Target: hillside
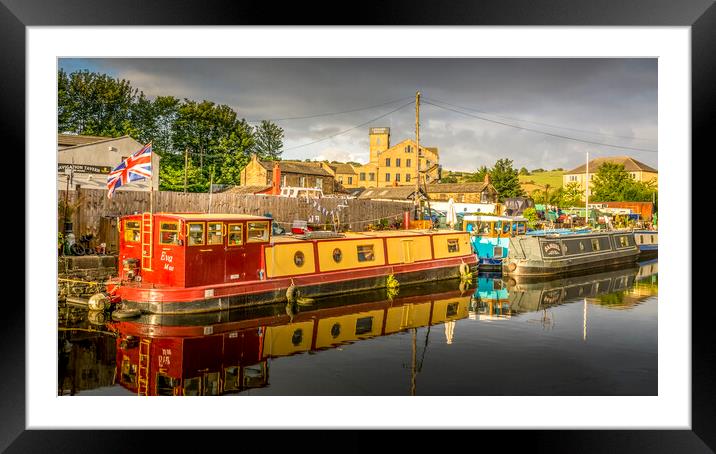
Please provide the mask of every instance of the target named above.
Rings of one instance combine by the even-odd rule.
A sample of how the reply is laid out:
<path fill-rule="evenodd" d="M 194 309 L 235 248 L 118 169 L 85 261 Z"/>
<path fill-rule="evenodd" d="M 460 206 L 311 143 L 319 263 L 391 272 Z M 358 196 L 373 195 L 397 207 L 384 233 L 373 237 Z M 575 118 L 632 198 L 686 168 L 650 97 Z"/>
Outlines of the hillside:
<path fill-rule="evenodd" d="M 550 184 L 550 190 L 556 189 L 562 187 L 563 183 L 563 177 L 564 171 L 546 171 L 544 172 L 534 173 L 530 175 L 520 175 L 519 178 L 522 188 L 527 194 L 531 194 L 535 189 L 543 190 L 546 184 Z"/>

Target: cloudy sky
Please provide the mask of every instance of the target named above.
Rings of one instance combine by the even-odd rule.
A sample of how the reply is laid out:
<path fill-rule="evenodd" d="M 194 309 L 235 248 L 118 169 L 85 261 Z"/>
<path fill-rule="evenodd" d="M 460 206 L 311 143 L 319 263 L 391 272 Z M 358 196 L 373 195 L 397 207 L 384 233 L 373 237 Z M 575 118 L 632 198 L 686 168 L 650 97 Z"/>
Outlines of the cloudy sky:
<path fill-rule="evenodd" d="M 500 158 L 511 158 L 517 168 L 573 168 L 583 163 L 587 152 L 592 156 L 628 155 L 657 168 L 657 59 L 350 59 L 62 59 L 59 66 L 68 71 L 87 69 L 126 79 L 148 96 L 167 95 L 230 105 L 246 120 L 272 119 L 285 130 L 284 158 L 368 161 L 368 127 L 390 126 L 392 144 L 414 136 L 414 99 L 416 89 L 421 91 L 421 145 L 439 147 L 442 166 L 448 170 L 472 171 L 483 165 L 491 166 Z M 594 143 L 586 143 L 555 136 L 562 136 Z M 354 110 L 336 115 L 317 115 Z"/>

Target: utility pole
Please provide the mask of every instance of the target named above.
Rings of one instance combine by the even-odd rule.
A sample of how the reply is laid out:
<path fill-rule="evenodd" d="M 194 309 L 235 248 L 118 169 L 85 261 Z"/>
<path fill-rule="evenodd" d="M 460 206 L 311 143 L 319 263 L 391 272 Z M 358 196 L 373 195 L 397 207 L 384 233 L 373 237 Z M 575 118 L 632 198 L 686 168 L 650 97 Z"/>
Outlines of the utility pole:
<path fill-rule="evenodd" d="M 188 148 L 185 148 L 185 159 L 184 178 L 184 192 L 186 195 L 187 189 L 187 177 L 188 157 Z"/>
<path fill-rule="evenodd" d="M 419 200 L 420 180 L 420 151 L 419 130 L 420 126 L 419 119 L 420 97 L 420 92 L 416 90 L 415 109 L 416 114 L 415 121 L 416 147 L 416 161 L 417 169 L 416 176 L 415 205 L 415 219 L 420 220 L 419 210 L 420 206 Z"/>
<path fill-rule="evenodd" d="M 589 196 L 589 154 L 587 151 L 586 156 L 586 170 L 585 187 L 586 185 L 585 194 L 585 225 L 589 226 L 589 210 L 588 206 Z"/>

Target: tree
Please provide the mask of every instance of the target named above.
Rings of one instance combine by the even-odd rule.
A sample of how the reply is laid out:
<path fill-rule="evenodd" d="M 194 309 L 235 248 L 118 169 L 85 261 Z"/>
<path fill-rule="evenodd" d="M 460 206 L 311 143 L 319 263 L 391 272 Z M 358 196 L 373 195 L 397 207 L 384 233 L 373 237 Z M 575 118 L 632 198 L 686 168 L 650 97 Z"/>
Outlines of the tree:
<path fill-rule="evenodd" d="M 441 178 L 441 183 L 458 183 L 458 180 L 456 175 L 452 172 L 448 172 L 445 176 Z"/>
<path fill-rule="evenodd" d="M 519 175 L 530 175 L 530 173 L 527 168 L 523 167 L 522 167 L 519 172 Z"/>
<path fill-rule="evenodd" d="M 512 167 L 513 161 L 508 159 L 499 159 L 490 172 L 490 179 L 492 184 L 498 192 L 500 201 L 504 201 L 505 198 L 525 196 L 525 194 L 520 184 L 518 176 L 518 171 Z"/>
<path fill-rule="evenodd" d="M 490 169 L 489 169 L 484 165 L 483 164 L 476 172 L 472 174 L 467 176 L 465 179 L 466 182 L 483 182 L 487 174 L 490 173 Z"/>
<path fill-rule="evenodd" d="M 622 164 L 604 163 L 599 168 L 593 176 L 592 183 L 591 199 L 597 201 L 651 201 L 656 191 L 653 181 L 645 182 L 635 181 Z"/>
<path fill-rule="evenodd" d="M 85 135 L 92 135 L 116 137 L 127 133 L 129 111 L 137 96 L 137 92 L 127 80 L 113 78 L 108 75 L 86 71 L 77 71 L 68 75 L 61 69 L 58 73 L 58 133 L 69 132 Z"/>
<path fill-rule="evenodd" d="M 570 182 L 563 188 L 562 195 L 562 200 L 560 206 L 568 207 L 577 206 L 581 205 L 584 195 L 584 191 L 578 182 Z"/>
<path fill-rule="evenodd" d="M 279 159 L 282 152 L 283 146 L 284 130 L 277 125 L 269 121 L 263 120 L 259 125 L 255 127 L 254 133 L 255 137 L 255 141 L 254 150 L 262 159 L 275 160 Z"/>

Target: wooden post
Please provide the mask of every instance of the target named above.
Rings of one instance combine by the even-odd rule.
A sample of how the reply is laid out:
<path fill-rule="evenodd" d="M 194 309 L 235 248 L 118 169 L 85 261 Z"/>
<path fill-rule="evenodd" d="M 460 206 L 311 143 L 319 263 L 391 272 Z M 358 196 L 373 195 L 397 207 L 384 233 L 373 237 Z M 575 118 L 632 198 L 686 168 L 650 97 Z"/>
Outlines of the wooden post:
<path fill-rule="evenodd" d="M 415 220 L 421 220 L 419 211 L 420 205 L 419 201 L 420 177 L 420 151 L 419 128 L 419 122 L 420 92 L 416 91 L 415 109 L 416 109 L 415 123 L 416 145 L 416 164 L 417 168 L 416 177 L 416 190 L 414 199 L 415 207 Z"/>
<path fill-rule="evenodd" d="M 184 178 L 184 192 L 186 195 L 187 191 L 187 177 L 188 157 L 188 148 L 185 148 L 185 159 Z"/>

